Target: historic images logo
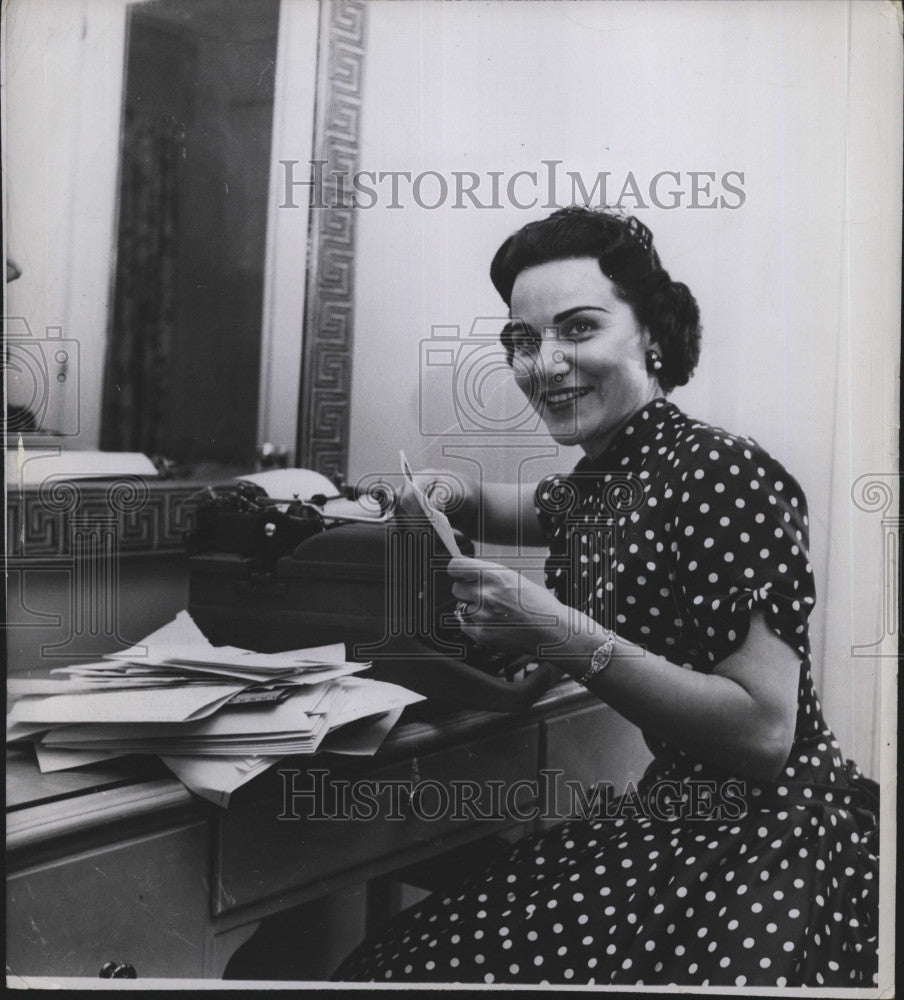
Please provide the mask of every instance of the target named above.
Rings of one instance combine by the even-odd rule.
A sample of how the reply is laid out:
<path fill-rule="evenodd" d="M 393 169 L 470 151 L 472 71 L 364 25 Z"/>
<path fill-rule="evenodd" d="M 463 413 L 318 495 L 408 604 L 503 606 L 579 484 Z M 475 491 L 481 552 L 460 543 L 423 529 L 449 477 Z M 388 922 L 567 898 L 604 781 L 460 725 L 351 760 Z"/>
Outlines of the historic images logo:
<path fill-rule="evenodd" d="M 350 208 L 368 209 L 380 206 L 395 210 L 413 206 L 423 209 L 539 209 L 552 210 L 578 204 L 632 211 L 643 209 L 739 209 L 746 203 L 745 174 L 739 170 L 664 170 L 648 176 L 629 171 L 618 173 L 602 170 L 591 176 L 577 171 L 560 170 L 563 160 L 542 160 L 538 169 L 524 170 L 451 171 L 359 170 L 352 171 L 326 170 L 328 160 L 309 160 L 307 172 L 300 160 L 279 160 L 283 170 L 282 208 L 298 208 L 305 188 L 311 209 Z"/>
<path fill-rule="evenodd" d="M 411 819 L 426 822 L 518 821 L 583 819 L 617 821 L 625 820 L 727 822 L 738 820 L 746 814 L 746 783 L 734 778 L 718 781 L 701 779 L 661 780 L 641 789 L 629 781 L 621 791 L 603 783 L 587 788 L 577 781 L 565 780 L 563 792 L 560 781 L 565 772 L 558 769 L 541 769 L 537 778 L 525 778 L 514 781 L 458 779 L 441 781 L 429 778 L 405 779 L 344 779 L 330 776 L 328 768 L 306 770 L 283 768 L 278 771 L 282 781 L 282 809 L 277 819 L 285 821 L 371 821 L 377 819 L 401 822 Z"/>

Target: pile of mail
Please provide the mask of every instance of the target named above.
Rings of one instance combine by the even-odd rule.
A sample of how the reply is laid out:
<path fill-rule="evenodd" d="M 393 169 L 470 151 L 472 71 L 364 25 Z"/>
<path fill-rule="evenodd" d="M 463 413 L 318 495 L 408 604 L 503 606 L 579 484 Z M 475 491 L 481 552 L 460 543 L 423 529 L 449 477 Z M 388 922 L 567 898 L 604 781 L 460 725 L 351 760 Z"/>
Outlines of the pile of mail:
<path fill-rule="evenodd" d="M 9 679 L 8 693 L 15 700 L 7 718 L 7 742 L 27 740 L 34 744 L 40 770 L 47 772 L 103 761 L 126 754 L 156 754 L 190 790 L 225 807 L 232 792 L 285 756 L 323 751 L 351 754 L 374 754 L 406 706 L 424 697 L 397 685 L 354 676 L 370 664 L 346 662 L 343 644 L 269 654 L 210 645 L 186 611 L 134 647 L 94 663 L 56 668 L 49 679 Z"/>

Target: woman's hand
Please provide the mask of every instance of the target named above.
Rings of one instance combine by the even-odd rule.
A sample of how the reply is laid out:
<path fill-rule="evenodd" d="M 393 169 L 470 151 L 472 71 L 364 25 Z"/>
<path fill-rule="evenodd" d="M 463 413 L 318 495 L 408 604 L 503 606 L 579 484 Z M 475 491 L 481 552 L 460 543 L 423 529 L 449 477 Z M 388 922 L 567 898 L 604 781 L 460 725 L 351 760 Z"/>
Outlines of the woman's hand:
<path fill-rule="evenodd" d="M 539 647 L 559 644 L 568 635 L 569 615 L 577 614 L 559 602 L 555 595 L 510 569 L 486 560 L 456 557 L 449 562 L 448 571 L 453 580 L 452 592 L 457 599 L 466 605 L 459 619 L 464 633 L 481 647 L 487 649 L 528 654 L 539 659 Z"/>

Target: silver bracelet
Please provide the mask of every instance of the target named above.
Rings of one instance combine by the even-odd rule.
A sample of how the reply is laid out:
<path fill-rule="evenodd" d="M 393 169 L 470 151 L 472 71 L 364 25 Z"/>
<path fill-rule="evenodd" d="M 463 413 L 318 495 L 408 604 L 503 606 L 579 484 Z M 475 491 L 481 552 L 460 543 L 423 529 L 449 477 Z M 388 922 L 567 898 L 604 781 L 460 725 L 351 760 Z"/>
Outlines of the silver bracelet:
<path fill-rule="evenodd" d="M 609 629 L 603 644 L 592 653 L 590 666 L 583 676 L 579 678 L 579 684 L 586 685 L 590 680 L 601 672 L 609 665 L 614 648 L 616 637 L 614 630 Z"/>

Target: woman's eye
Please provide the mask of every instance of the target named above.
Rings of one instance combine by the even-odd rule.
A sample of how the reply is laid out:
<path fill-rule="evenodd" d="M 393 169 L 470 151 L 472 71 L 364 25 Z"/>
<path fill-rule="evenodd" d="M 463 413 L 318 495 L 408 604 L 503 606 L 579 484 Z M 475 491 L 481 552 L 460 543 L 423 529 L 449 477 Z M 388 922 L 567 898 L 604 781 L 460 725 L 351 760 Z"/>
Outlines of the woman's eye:
<path fill-rule="evenodd" d="M 584 319 L 579 319 L 574 321 L 570 328 L 571 335 L 584 336 L 593 332 L 594 328 L 593 324 L 591 321 Z"/>

